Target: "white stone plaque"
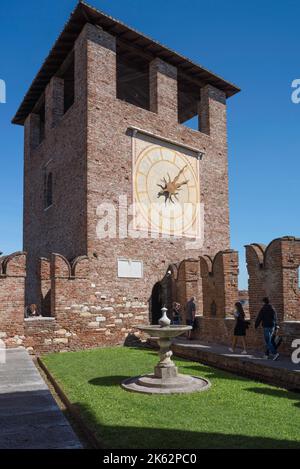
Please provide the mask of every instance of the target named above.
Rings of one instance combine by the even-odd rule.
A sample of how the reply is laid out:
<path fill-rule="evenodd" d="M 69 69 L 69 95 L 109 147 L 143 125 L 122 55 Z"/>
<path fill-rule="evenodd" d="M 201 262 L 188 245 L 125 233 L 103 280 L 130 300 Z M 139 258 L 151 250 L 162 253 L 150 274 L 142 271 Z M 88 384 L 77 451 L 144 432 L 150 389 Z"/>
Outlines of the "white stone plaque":
<path fill-rule="evenodd" d="M 126 259 L 118 259 L 118 277 L 121 278 L 142 278 L 143 276 L 143 262 L 141 261 Z"/>

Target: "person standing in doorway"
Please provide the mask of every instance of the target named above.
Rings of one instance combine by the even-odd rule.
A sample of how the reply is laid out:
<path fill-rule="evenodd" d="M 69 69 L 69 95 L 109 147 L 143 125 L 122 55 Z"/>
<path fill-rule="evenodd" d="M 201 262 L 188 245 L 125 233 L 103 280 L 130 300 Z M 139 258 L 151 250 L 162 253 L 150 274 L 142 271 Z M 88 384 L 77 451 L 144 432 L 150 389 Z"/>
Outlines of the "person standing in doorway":
<path fill-rule="evenodd" d="M 194 325 L 196 313 L 196 306 L 194 297 L 191 297 L 189 301 L 187 302 L 186 307 L 186 324 L 193 327 L 194 329 Z M 191 332 L 193 331 L 189 330 L 187 338 L 190 340 L 191 340 Z"/>
<path fill-rule="evenodd" d="M 279 357 L 276 346 L 274 346 L 273 341 L 274 332 L 277 326 L 277 313 L 273 307 L 270 303 L 269 298 L 265 297 L 263 300 L 263 306 L 260 311 L 256 319 L 255 325 L 255 329 L 257 329 L 261 323 L 264 331 L 264 338 L 266 346 L 266 352 L 264 358 L 268 359 L 271 353 L 275 362 Z"/>
<path fill-rule="evenodd" d="M 30 304 L 25 310 L 25 318 L 35 317 L 39 317 L 42 315 L 39 312 L 36 304 Z"/>
<path fill-rule="evenodd" d="M 238 302 L 234 304 L 236 309 L 234 313 L 234 317 L 236 318 L 236 324 L 234 330 L 234 336 L 232 342 L 232 347 L 228 350 L 233 353 L 234 353 L 235 349 L 237 345 L 238 339 L 240 337 L 242 342 L 243 348 L 242 354 L 247 354 L 246 347 L 246 331 L 249 325 L 249 322 L 245 320 L 245 313 L 242 305 L 241 302 Z"/>
<path fill-rule="evenodd" d="M 173 303 L 172 319 L 173 325 L 180 325 L 180 304 L 176 302 Z"/>

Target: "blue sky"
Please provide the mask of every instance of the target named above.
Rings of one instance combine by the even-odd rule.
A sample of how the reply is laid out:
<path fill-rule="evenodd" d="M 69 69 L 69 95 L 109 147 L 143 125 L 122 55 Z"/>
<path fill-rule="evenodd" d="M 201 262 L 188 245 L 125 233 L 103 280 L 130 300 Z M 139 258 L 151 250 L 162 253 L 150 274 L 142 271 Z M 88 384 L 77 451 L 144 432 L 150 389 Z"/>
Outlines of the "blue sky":
<path fill-rule="evenodd" d="M 285 235 L 300 236 L 299 198 L 300 142 L 300 106 L 291 102 L 291 84 L 294 79 L 300 78 L 299 35 L 300 2 L 291 0 L 283 2 L 248 0 L 241 2 L 237 0 L 185 0 L 91 0 L 90 3 L 202 65 L 241 87 L 242 92 L 228 101 L 229 160 L 230 180 L 231 247 L 240 250 L 240 287 L 245 288 L 247 284 L 243 245 L 253 242 L 269 243 L 273 238 Z M 0 0 L 0 48 L 1 58 L 0 79 L 5 80 L 7 87 L 7 104 L 0 104 L 1 167 L 0 172 L 0 251 L 8 253 L 22 248 L 22 216 L 23 128 L 9 123 L 21 100 L 76 3 L 72 0 L 28 0 L 24 2 L 15 0 Z"/>

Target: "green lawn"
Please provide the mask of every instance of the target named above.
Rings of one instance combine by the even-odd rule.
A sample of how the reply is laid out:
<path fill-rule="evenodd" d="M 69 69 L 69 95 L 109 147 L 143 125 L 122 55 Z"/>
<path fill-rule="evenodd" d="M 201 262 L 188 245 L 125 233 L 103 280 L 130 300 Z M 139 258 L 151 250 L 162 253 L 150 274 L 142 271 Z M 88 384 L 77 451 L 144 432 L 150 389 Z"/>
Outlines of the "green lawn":
<path fill-rule="evenodd" d="M 72 353 L 51 354 L 43 357 L 43 361 L 56 379 L 70 400 L 81 412 L 88 426 L 96 433 L 104 448 L 155 448 L 160 449 L 169 448 L 300 448 L 300 395 L 244 378 L 193 362 L 182 360 L 176 360 L 181 372 L 205 377 L 211 381 L 212 387 L 208 391 L 194 394 L 165 396 L 140 394 L 127 392 L 120 387 L 120 382 L 125 378 L 151 372 L 157 360 L 157 354 L 150 350 L 124 348 L 99 349 Z"/>

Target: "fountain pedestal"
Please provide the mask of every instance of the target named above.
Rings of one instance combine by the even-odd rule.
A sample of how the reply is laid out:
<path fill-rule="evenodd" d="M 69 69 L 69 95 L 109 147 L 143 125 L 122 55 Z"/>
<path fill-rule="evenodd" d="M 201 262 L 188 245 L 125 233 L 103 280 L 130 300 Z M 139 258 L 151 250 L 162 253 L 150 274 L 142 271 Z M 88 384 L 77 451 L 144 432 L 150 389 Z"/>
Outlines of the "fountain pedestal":
<path fill-rule="evenodd" d="M 173 326 L 168 325 L 164 326 L 146 326 L 137 328 L 158 339 L 159 349 L 158 355 L 160 359 L 154 370 L 154 374 L 134 377 L 126 380 L 122 382 L 122 387 L 127 390 L 141 393 L 160 394 L 183 393 L 188 393 L 206 390 L 210 387 L 209 381 L 205 379 L 178 373 L 178 369 L 171 358 L 173 354 L 171 350 L 172 338 L 176 337 L 192 329 L 191 326 Z"/>
<path fill-rule="evenodd" d="M 175 364 L 171 359 L 173 353 L 170 349 L 172 342 L 168 337 L 162 337 L 158 339 L 159 348 L 160 346 L 159 353 L 160 360 L 154 369 L 154 376 L 157 378 L 166 379 L 175 378 L 178 374 L 178 369 Z"/>

